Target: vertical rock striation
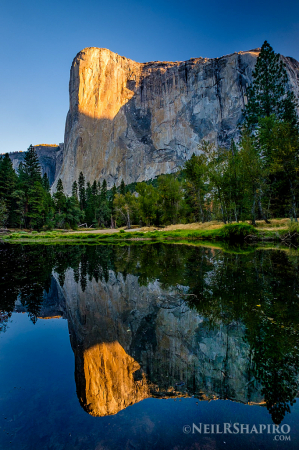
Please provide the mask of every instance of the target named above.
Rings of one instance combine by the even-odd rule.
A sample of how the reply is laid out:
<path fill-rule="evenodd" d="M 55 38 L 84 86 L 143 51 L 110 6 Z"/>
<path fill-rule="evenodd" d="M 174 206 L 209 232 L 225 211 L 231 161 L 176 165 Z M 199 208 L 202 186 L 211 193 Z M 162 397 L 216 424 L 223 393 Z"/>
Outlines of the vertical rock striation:
<path fill-rule="evenodd" d="M 127 183 L 149 179 L 163 173 L 170 173 L 179 169 L 192 154 L 198 152 L 197 145 L 203 139 L 210 140 L 225 146 L 229 145 L 232 138 L 238 138 L 238 126 L 246 100 L 245 96 L 246 86 L 252 82 L 252 72 L 260 49 L 244 52 L 240 52 L 214 59 L 195 58 L 182 62 L 160 62 L 138 63 L 105 49 L 91 47 L 85 49 L 78 53 L 73 62 L 70 75 L 70 108 L 66 119 L 65 136 L 65 150 L 62 165 L 58 175 L 62 180 L 67 192 L 70 193 L 72 182 L 79 177 L 80 170 L 85 174 L 87 181 L 106 179 L 110 188 L 114 183 L 119 184 L 122 178 Z M 298 97 L 299 89 L 298 85 L 299 65 L 293 58 L 284 58 L 288 71 L 290 87 Z"/>

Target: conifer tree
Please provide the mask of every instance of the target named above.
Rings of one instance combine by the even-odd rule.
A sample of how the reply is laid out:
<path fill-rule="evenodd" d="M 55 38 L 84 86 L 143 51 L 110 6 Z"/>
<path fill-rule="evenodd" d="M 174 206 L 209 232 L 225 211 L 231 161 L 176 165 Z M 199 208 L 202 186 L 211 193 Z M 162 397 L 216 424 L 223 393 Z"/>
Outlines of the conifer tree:
<path fill-rule="evenodd" d="M 15 200 L 18 202 L 18 213 L 22 218 L 22 223 L 27 227 L 40 227 L 42 224 L 42 218 L 44 214 L 47 202 L 46 192 L 43 187 L 42 181 L 40 164 L 34 147 L 31 144 L 25 154 L 24 162 L 19 165 L 18 172 L 18 193 Z"/>
<path fill-rule="evenodd" d="M 253 83 L 247 90 L 247 95 L 248 101 L 244 111 L 245 127 L 251 131 L 255 129 L 260 119 L 274 114 L 278 119 L 290 121 L 295 127 L 297 123 L 296 104 L 294 94 L 288 91 L 287 83 L 288 79 L 285 66 L 279 54 L 276 53 L 266 40 L 262 47 L 253 72 Z"/>
<path fill-rule="evenodd" d="M 0 160 L 0 197 L 5 203 L 7 217 L 7 221 L 6 223 L 10 226 L 12 226 L 15 218 L 14 209 L 16 205 L 15 204 L 13 194 L 16 188 L 17 176 L 13 168 L 11 160 L 8 153 Z"/>
<path fill-rule="evenodd" d="M 55 204 L 56 202 L 56 207 L 60 213 L 64 208 L 65 206 L 66 198 L 64 192 L 62 180 L 59 177 L 57 184 L 56 193 L 54 194 Z"/>
<path fill-rule="evenodd" d="M 91 190 L 92 188 L 92 194 L 95 198 L 98 194 L 98 188 L 96 180 L 94 180 L 93 184 Z"/>
<path fill-rule="evenodd" d="M 101 195 L 101 200 L 102 202 L 107 200 L 107 183 L 105 179 L 104 178 L 103 182 L 100 195 Z"/>
<path fill-rule="evenodd" d="M 111 204 L 109 204 L 111 212 L 111 228 L 115 228 L 116 224 L 116 212 L 114 206 L 114 200 L 117 193 L 117 189 L 114 183 L 112 190 L 111 188 L 111 193 L 109 203 Z"/>
<path fill-rule="evenodd" d="M 72 196 L 77 199 L 78 199 L 78 185 L 76 180 L 75 180 L 72 185 Z"/>
<path fill-rule="evenodd" d="M 120 189 L 120 193 L 121 195 L 125 195 L 126 193 L 126 187 L 123 179 L 121 180 Z"/>
<path fill-rule="evenodd" d="M 56 224 L 59 228 L 63 226 L 64 226 L 65 221 L 66 217 L 66 197 L 64 193 L 64 190 L 62 180 L 59 178 L 58 180 L 55 194 L 53 196 L 55 204 L 56 213 L 55 214 L 55 220 Z"/>
<path fill-rule="evenodd" d="M 8 198 L 15 187 L 16 181 L 16 174 L 13 168 L 11 160 L 8 153 L 6 153 L 2 159 L 1 157 L 0 170 L 0 197 Z"/>
<path fill-rule="evenodd" d="M 79 195 L 80 209 L 83 210 L 86 208 L 86 197 L 85 184 L 85 180 L 84 176 L 82 172 L 80 172 L 79 176 L 78 185 Z"/>
<path fill-rule="evenodd" d="M 41 181 L 36 181 L 31 187 L 30 185 L 27 195 L 28 206 L 27 217 L 27 226 L 34 228 L 40 229 L 45 224 L 46 218 L 46 214 L 48 203 L 48 196 L 42 185 Z"/>
<path fill-rule="evenodd" d="M 56 192 L 60 194 L 64 193 L 63 184 L 61 178 L 59 178 L 57 184 Z"/>
<path fill-rule="evenodd" d="M 106 180 L 103 180 L 103 181 L 100 194 L 100 202 L 99 215 L 99 219 L 100 223 L 104 226 L 106 226 L 110 220 L 110 210 L 107 195 L 107 184 Z"/>
<path fill-rule="evenodd" d="M 94 201 L 92 193 L 92 188 L 90 182 L 87 182 L 86 193 L 86 212 L 85 219 L 88 225 L 91 225 L 94 217 Z"/>
<path fill-rule="evenodd" d="M 35 182 L 41 182 L 41 170 L 39 161 L 35 150 L 33 146 L 31 144 L 25 154 L 23 166 L 24 176 L 24 180 L 27 187 L 32 186 L 33 186 Z"/>
<path fill-rule="evenodd" d="M 42 178 L 42 183 L 43 187 L 47 193 L 48 192 L 50 191 L 50 185 L 48 177 L 46 172 L 45 172 Z"/>

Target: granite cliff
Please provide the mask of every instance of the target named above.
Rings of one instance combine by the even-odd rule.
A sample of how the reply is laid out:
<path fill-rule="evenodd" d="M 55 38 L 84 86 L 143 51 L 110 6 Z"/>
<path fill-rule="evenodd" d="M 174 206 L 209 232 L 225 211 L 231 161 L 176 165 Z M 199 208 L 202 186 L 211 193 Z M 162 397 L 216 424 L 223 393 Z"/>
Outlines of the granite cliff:
<path fill-rule="evenodd" d="M 55 178 L 56 178 L 62 164 L 63 158 L 63 152 L 64 144 L 62 143 L 58 145 L 47 145 L 43 144 L 34 146 L 41 166 L 42 174 L 47 173 L 49 180 L 51 186 L 54 182 Z M 25 153 L 20 151 L 16 152 L 9 153 L 10 158 L 12 162 L 14 170 L 17 171 L 20 163 L 24 161 Z"/>
<path fill-rule="evenodd" d="M 79 52 L 72 63 L 69 88 L 70 94 L 70 106 L 66 121 L 64 145 L 65 149 L 62 164 L 55 179 L 61 178 L 66 192 L 70 194 L 73 181 L 78 178 L 80 171 L 84 173 L 87 181 L 107 179 L 108 187 L 119 184 L 122 178 L 127 183 L 149 179 L 163 173 L 176 172 L 193 153 L 198 152 L 197 145 L 203 139 L 213 141 L 221 145 L 228 146 L 232 138 L 238 138 L 238 126 L 246 100 L 246 86 L 251 83 L 253 70 L 260 49 L 235 53 L 215 59 L 195 58 L 182 62 L 160 62 L 138 63 L 105 49 L 91 47 Z M 286 65 L 289 79 L 289 87 L 299 96 L 299 63 L 291 58 L 282 57 Z"/>
<path fill-rule="evenodd" d="M 68 320 L 71 342 L 75 357 L 75 376 L 78 398 L 83 408 L 91 415 L 100 416 L 115 414 L 128 406 L 148 397 L 164 398 L 196 395 L 200 400 L 229 399 L 244 403 L 263 403 L 259 383 L 252 379 L 250 349 L 245 340 L 245 327 L 241 322 L 225 325 L 220 320 L 214 328 L 209 327 L 207 320 L 188 308 L 174 288 L 164 289 L 157 280 L 143 287 L 136 276 L 118 274 L 110 269 L 108 280 L 88 280 L 84 290 L 75 280 L 73 269 L 67 269 L 62 287 L 59 282 L 58 277 L 54 274 L 57 283 L 59 299 L 64 299 L 66 315 Z"/>

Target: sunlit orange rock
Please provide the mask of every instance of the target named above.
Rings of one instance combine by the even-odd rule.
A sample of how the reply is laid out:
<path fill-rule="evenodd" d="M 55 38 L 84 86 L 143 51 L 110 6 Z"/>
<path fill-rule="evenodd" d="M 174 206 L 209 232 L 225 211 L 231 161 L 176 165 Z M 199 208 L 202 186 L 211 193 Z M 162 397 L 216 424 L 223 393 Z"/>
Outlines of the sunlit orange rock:
<path fill-rule="evenodd" d="M 170 173 L 178 170 L 191 155 L 198 152 L 198 143 L 203 139 L 216 142 L 221 145 L 230 145 L 231 139 L 237 137 L 239 132 L 238 126 L 246 100 L 246 88 L 252 79 L 252 72 L 260 49 L 235 53 L 214 59 L 204 58 L 194 58 L 181 62 L 157 62 L 139 63 L 102 48 L 91 47 L 83 50 L 77 54 L 72 63 L 69 88 L 70 104 L 66 121 L 63 162 L 56 179 L 61 178 L 66 192 L 70 194 L 73 181 L 78 179 L 81 170 L 89 182 L 106 179 L 109 187 L 120 184 L 123 178 L 126 184 L 149 179 L 163 173 Z M 297 77 L 299 73 L 299 64 L 291 58 L 284 58 L 289 76 L 290 86 L 297 96 L 299 92 Z"/>
<path fill-rule="evenodd" d="M 134 374 L 141 366 L 130 356 L 125 351 L 121 345 L 117 342 L 100 343 L 84 351 L 83 359 L 84 361 L 84 377 L 85 386 L 82 386 L 80 401 L 86 411 L 95 416 L 102 416 L 114 414 L 127 407 L 149 396 L 149 389 L 144 374 L 141 379 L 135 381 Z"/>

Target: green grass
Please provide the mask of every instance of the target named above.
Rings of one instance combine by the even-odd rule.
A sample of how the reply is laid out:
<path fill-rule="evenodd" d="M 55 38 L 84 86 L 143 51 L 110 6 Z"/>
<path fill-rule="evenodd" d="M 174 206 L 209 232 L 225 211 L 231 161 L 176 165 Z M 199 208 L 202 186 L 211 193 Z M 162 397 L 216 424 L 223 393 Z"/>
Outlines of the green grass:
<path fill-rule="evenodd" d="M 16 242 L 24 241 L 37 242 L 53 241 L 53 243 L 59 241 L 70 242 L 112 242 L 139 240 L 163 241 L 170 240 L 201 240 L 212 241 L 243 242 L 246 237 L 250 235 L 257 239 L 269 238 L 269 236 L 275 240 L 279 236 L 278 231 L 259 231 L 247 223 L 240 223 L 238 224 L 229 224 L 217 229 L 195 230 L 150 231 L 146 232 L 139 232 L 135 231 L 129 232 L 122 230 L 118 233 L 71 233 L 55 231 L 51 231 L 38 233 L 32 233 L 16 232 L 4 237 L 3 241 Z"/>

